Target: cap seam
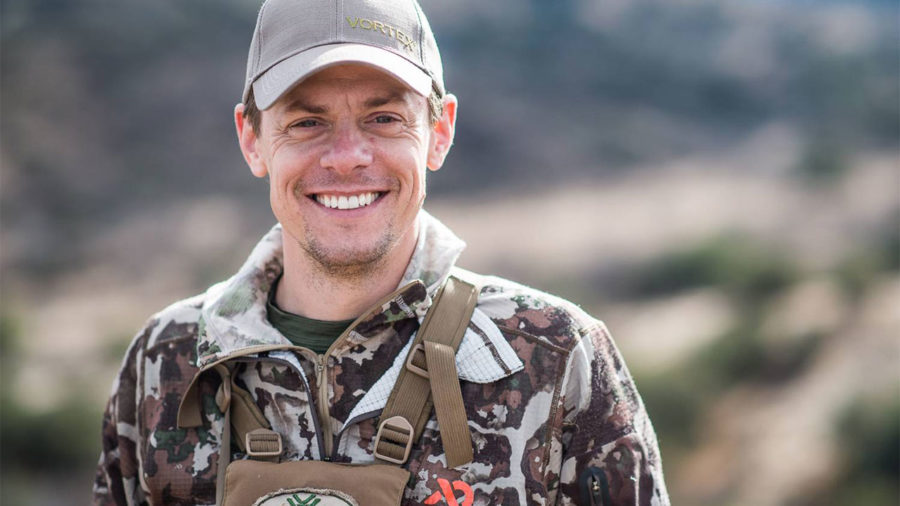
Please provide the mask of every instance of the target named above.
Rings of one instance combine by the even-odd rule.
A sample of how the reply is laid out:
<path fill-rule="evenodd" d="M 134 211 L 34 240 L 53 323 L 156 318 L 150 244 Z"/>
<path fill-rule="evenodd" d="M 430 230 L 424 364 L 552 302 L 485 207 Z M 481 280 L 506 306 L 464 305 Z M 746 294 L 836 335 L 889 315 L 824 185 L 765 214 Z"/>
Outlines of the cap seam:
<path fill-rule="evenodd" d="M 343 12 L 342 8 L 344 3 L 340 0 L 335 2 L 335 18 L 333 28 L 334 28 L 333 35 L 334 38 L 342 38 L 339 30 L 340 24 L 340 20 L 342 16 Z"/>
<path fill-rule="evenodd" d="M 258 68 L 261 64 L 261 50 L 263 46 L 262 19 L 265 10 L 269 3 L 266 0 L 260 8 L 259 19 L 257 23 L 257 30 L 259 34 L 259 42 L 257 46 L 257 70 L 256 74 L 250 82 L 254 81 L 259 74 L 259 70 Z"/>
<path fill-rule="evenodd" d="M 408 0 L 412 3 L 413 9 L 416 13 L 417 18 L 418 40 L 419 60 L 424 68 L 428 66 L 425 60 L 423 43 L 424 39 L 424 30 L 422 20 L 423 15 L 420 8 L 415 0 Z M 426 72 L 430 75 L 432 73 Z"/>

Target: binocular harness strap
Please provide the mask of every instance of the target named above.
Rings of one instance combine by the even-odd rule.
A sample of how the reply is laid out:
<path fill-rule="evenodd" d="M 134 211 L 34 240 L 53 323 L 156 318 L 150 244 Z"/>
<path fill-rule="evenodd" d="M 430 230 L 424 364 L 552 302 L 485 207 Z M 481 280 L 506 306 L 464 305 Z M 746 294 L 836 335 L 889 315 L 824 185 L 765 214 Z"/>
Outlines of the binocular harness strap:
<path fill-rule="evenodd" d="M 401 466 L 408 458 L 412 445 L 420 437 L 434 405 L 448 467 L 455 467 L 470 462 L 473 457 L 472 445 L 456 367 L 455 355 L 467 328 L 478 297 L 477 287 L 451 275 L 437 295 L 418 332 L 400 374 L 382 413 L 375 441 L 375 457 Z"/>
<path fill-rule="evenodd" d="M 278 460 L 283 450 L 280 434 L 271 430 L 268 422 L 255 403 L 250 393 L 236 383 L 232 369 L 225 364 L 219 364 L 215 368 L 222 380 L 216 395 L 216 402 L 219 408 L 224 414 L 224 426 L 218 463 L 217 484 L 217 504 L 222 504 L 225 482 L 225 469 L 230 462 L 232 433 L 239 449 L 254 460 Z"/>

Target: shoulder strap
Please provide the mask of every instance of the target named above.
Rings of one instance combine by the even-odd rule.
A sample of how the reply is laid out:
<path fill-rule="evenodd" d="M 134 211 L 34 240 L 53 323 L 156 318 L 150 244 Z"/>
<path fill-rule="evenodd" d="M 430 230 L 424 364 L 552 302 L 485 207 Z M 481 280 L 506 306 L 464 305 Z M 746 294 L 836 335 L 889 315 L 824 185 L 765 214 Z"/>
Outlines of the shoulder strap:
<path fill-rule="evenodd" d="M 432 404 L 435 408 L 443 446 L 449 467 L 456 467 L 471 461 L 473 457 L 472 445 L 456 367 L 455 356 L 477 302 L 478 288 L 451 275 L 438 293 L 417 334 L 399 376 L 382 413 L 375 441 L 375 458 L 402 465 L 408 458 L 413 443 L 418 440 L 429 417 Z"/>

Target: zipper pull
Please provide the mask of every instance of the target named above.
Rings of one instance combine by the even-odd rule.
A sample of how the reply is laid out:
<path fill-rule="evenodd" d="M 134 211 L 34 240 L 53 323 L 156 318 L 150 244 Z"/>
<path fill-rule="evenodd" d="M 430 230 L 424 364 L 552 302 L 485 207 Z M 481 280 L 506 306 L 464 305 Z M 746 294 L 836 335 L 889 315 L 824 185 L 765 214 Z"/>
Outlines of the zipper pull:
<path fill-rule="evenodd" d="M 590 506 L 600 506 L 606 504 L 611 504 L 611 498 L 609 494 L 609 488 L 605 473 L 600 469 L 596 467 L 590 467 L 584 470 L 580 477 L 580 487 L 581 503 Z"/>

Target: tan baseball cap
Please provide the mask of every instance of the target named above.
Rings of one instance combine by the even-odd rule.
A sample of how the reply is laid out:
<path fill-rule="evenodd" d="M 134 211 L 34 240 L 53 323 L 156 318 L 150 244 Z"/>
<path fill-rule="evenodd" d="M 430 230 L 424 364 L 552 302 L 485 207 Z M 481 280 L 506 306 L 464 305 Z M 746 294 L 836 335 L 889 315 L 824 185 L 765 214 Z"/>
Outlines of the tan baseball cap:
<path fill-rule="evenodd" d="M 265 110 L 303 79 L 326 67 L 342 63 L 359 63 L 374 66 L 392 75 L 423 96 L 429 96 L 433 85 L 444 94 L 441 58 L 433 34 L 423 12 L 415 0 L 266 0 L 260 10 L 249 53 L 246 78 L 242 98 L 245 103 L 252 87 L 256 104 L 260 110 Z"/>

